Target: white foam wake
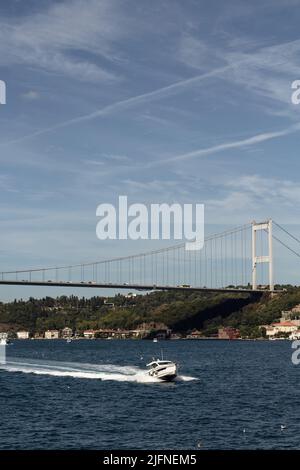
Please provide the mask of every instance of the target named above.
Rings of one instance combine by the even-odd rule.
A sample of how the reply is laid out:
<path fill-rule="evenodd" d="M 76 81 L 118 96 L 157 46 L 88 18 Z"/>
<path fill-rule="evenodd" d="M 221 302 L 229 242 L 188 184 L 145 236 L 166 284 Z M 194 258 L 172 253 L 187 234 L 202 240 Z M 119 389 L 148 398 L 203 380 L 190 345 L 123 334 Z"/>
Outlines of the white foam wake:
<path fill-rule="evenodd" d="M 0 369 L 10 372 L 19 372 L 29 374 L 46 375 L 60 377 L 69 377 L 85 379 L 95 379 L 105 381 L 109 380 L 123 382 L 152 383 L 162 383 L 162 381 L 154 377 L 149 376 L 146 370 L 132 366 L 119 366 L 111 364 L 89 364 L 58 362 L 52 362 L 48 361 L 43 363 L 40 361 L 25 361 L 10 361 L 5 364 L 0 364 Z M 179 376 L 175 380 L 182 381 L 198 380 L 195 377 Z"/>

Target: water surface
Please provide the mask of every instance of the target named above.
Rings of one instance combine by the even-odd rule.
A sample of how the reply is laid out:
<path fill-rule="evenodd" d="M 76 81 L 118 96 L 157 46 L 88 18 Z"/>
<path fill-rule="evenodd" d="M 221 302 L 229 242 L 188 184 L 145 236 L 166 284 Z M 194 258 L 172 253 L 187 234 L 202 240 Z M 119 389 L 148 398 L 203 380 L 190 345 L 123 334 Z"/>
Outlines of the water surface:
<path fill-rule="evenodd" d="M 0 368 L 0 449 L 196 449 L 199 444 L 204 449 L 300 449 L 300 367 L 291 363 L 291 343 L 287 341 L 267 342 L 253 341 L 167 341 L 156 343 L 148 341 L 119 340 L 76 341 L 69 343 L 59 340 L 45 341 L 16 341 L 7 348 L 8 363 Z M 177 361 L 181 366 L 177 383 L 160 383 L 145 376 L 145 364 L 161 353 L 161 347 L 166 358 Z"/>

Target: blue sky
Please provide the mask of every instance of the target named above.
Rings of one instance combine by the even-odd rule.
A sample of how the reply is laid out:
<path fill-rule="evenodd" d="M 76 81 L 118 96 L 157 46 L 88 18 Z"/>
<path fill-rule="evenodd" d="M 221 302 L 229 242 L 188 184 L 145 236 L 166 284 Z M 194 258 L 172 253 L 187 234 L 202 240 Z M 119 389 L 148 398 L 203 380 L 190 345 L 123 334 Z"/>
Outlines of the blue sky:
<path fill-rule="evenodd" d="M 283 224 L 297 224 L 300 210 L 299 107 L 291 103 L 291 83 L 300 77 L 300 0 L 232 1 L 161 0 L 152 2 L 127 0 L 13 1 L 0 3 L 0 78 L 7 83 L 7 104 L 0 107 L 0 177 L 1 263 L 3 269 L 39 266 L 103 258 L 109 255 L 133 253 L 139 245 L 114 241 L 99 242 L 95 234 L 97 205 L 103 202 L 117 203 L 118 194 L 126 194 L 131 202 L 204 202 L 207 229 L 239 224 L 271 217 Z M 12 287 L 1 291 L 3 296 L 28 295 Z M 36 294 L 45 294 L 40 290 L 31 290 Z M 291 280 L 296 282 L 297 274 L 293 274 Z M 151 249 L 151 242 L 142 246 Z"/>

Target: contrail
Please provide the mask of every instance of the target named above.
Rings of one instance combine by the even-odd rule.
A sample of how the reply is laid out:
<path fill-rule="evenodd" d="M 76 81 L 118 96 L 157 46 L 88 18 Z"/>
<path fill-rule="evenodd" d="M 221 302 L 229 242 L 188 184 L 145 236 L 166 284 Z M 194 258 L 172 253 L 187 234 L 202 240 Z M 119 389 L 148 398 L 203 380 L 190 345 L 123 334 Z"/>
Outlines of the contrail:
<path fill-rule="evenodd" d="M 182 154 L 177 155 L 164 159 L 153 162 L 148 165 L 149 167 L 156 166 L 178 161 L 182 161 L 194 158 L 208 155 L 219 152 L 226 151 L 224 150 L 239 148 L 247 146 L 255 145 L 255 144 L 284 136 L 294 133 L 300 130 L 300 122 L 289 127 L 279 131 L 268 132 L 254 135 L 245 139 L 224 143 L 217 145 L 201 149 L 196 150 Z"/>
<path fill-rule="evenodd" d="M 170 96 L 191 85 L 202 81 L 208 78 L 216 76 L 226 71 L 243 63 L 251 62 L 254 58 L 252 56 L 248 56 L 241 59 L 200 75 L 195 76 L 191 78 L 182 80 L 152 91 L 128 98 L 105 106 L 88 114 L 82 115 L 59 123 L 50 127 L 41 129 L 21 137 L 1 143 L 0 146 L 4 146 L 24 141 L 45 134 L 50 133 L 56 130 L 76 124 L 97 118 L 118 110 L 125 109 L 131 106 L 159 98 Z M 280 45 L 280 48 L 289 46 L 290 48 L 294 43 L 299 44 L 298 40 L 292 41 Z M 275 46 L 264 48 L 261 50 L 274 50 Z"/>
<path fill-rule="evenodd" d="M 108 114 L 112 112 L 128 108 L 128 107 L 155 99 L 172 95 L 192 84 L 197 83 L 208 78 L 219 75 L 219 74 L 248 59 L 244 59 L 236 63 L 227 65 L 203 74 L 187 79 L 179 81 L 167 86 L 142 94 L 119 101 L 106 106 L 91 113 L 83 115 L 61 122 L 56 125 L 47 128 L 41 129 L 16 139 L 1 143 L 0 146 L 5 146 L 11 144 L 17 143 L 37 137 L 44 134 L 50 133 L 56 130 L 76 124 L 94 119 Z"/>

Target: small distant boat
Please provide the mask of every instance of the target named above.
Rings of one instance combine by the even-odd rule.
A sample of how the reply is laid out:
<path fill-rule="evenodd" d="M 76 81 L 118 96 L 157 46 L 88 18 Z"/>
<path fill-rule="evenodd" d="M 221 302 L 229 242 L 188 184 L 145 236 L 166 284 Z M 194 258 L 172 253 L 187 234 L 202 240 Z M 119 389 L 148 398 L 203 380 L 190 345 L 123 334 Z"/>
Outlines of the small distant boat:
<path fill-rule="evenodd" d="M 4 346 L 2 345 L 8 345 L 9 344 L 9 340 L 6 338 L 1 338 L 0 343 L 0 345 Z"/>
<path fill-rule="evenodd" d="M 71 343 L 72 342 L 72 338 L 67 338 L 66 342 L 69 343 Z"/>
<path fill-rule="evenodd" d="M 159 339 L 155 338 L 154 337 L 153 342 L 157 343 L 159 341 L 157 340 Z"/>
<path fill-rule="evenodd" d="M 177 375 L 177 364 L 171 361 L 158 359 L 150 362 L 147 366 L 149 368 L 148 373 L 151 377 L 155 377 L 163 381 L 172 381 Z"/>

